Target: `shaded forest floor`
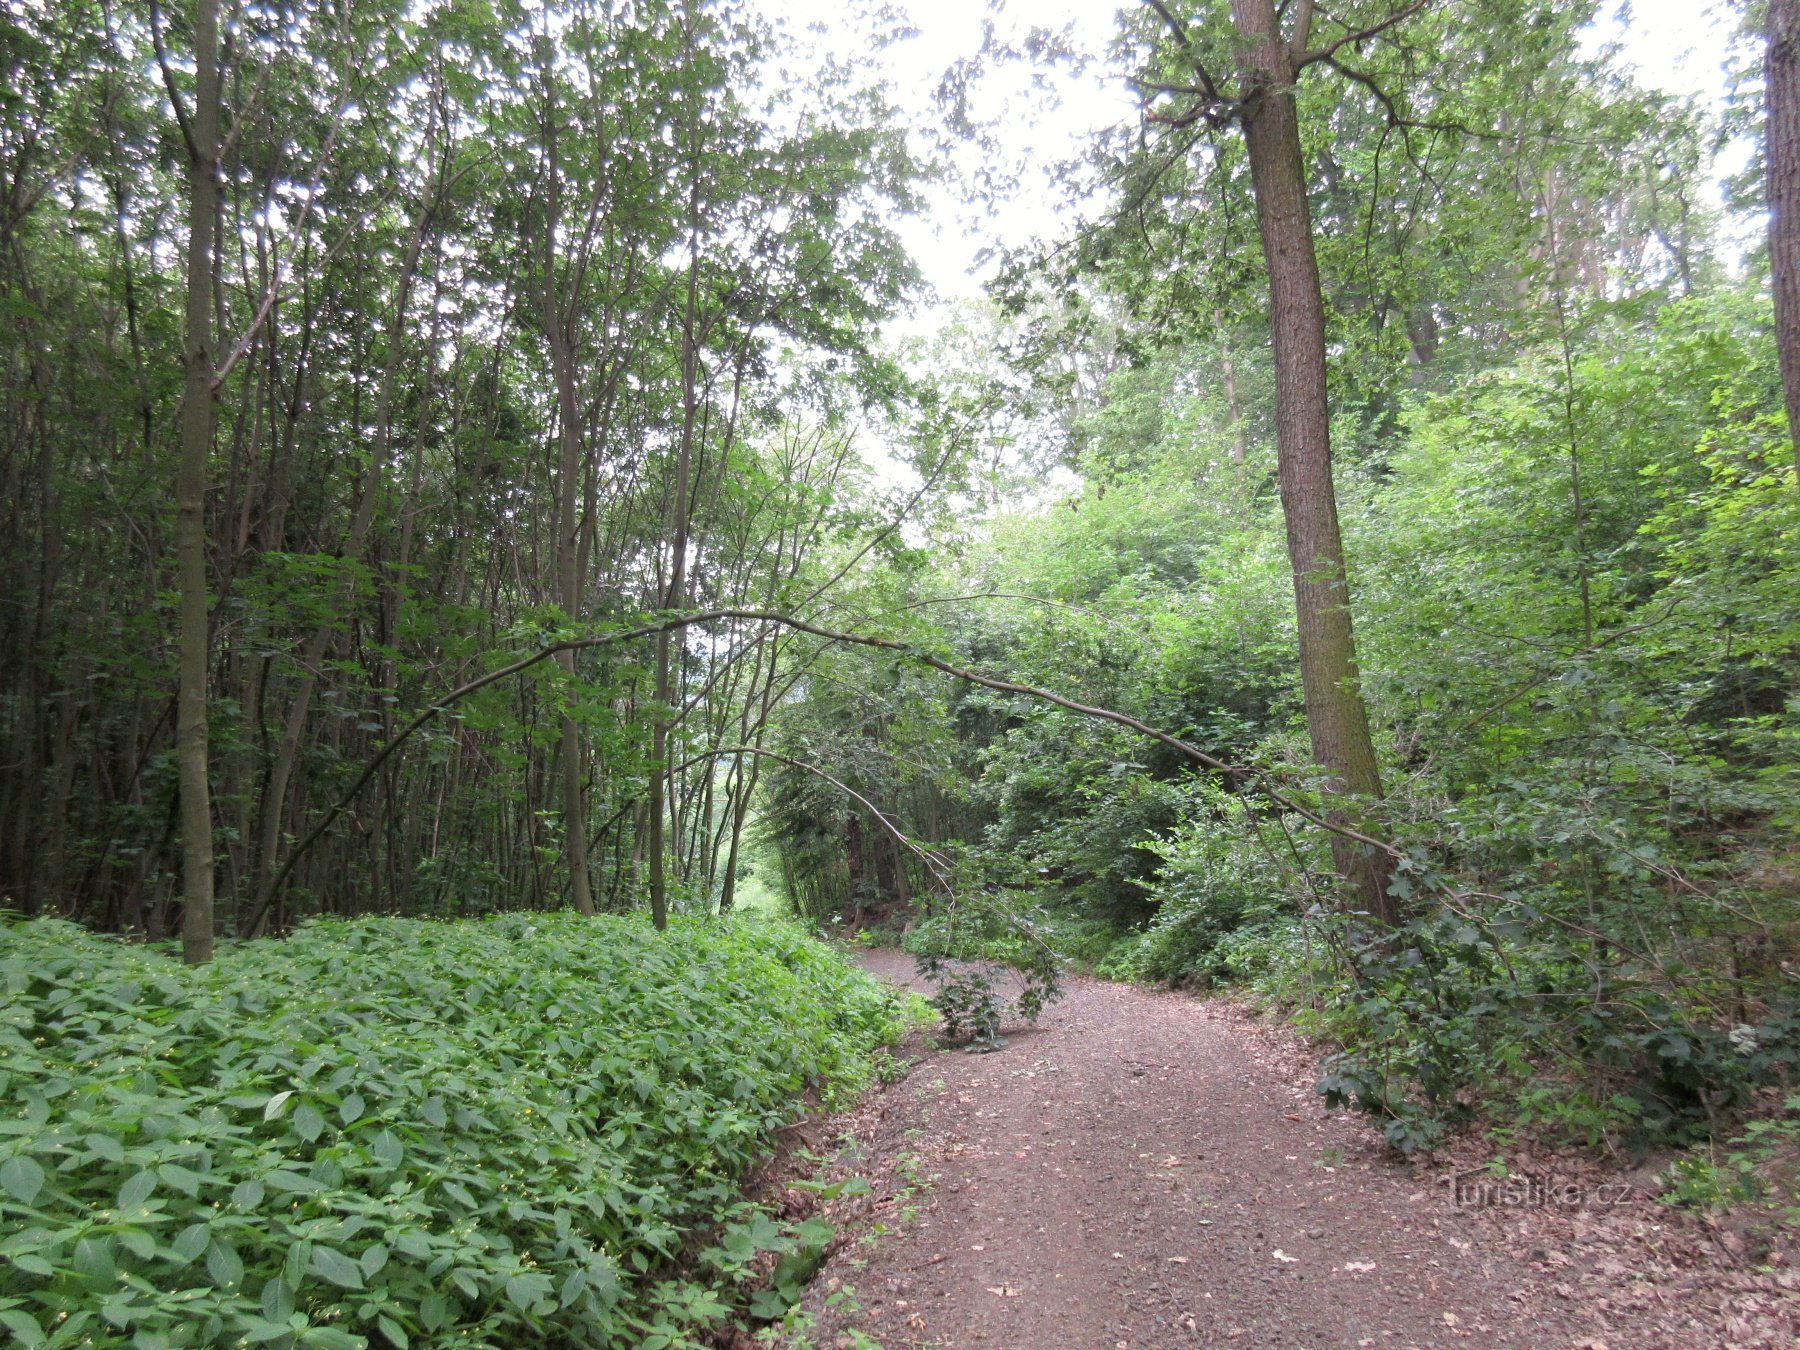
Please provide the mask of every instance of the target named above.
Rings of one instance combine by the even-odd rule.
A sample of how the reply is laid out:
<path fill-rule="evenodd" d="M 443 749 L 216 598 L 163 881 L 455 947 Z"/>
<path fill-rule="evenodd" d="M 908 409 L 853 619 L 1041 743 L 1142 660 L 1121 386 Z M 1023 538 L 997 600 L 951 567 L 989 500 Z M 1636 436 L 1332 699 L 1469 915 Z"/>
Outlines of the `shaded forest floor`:
<path fill-rule="evenodd" d="M 1426 1161 L 1397 1162 L 1365 1121 L 1324 1110 L 1314 1090 L 1316 1060 L 1292 1034 L 1227 1003 L 1076 978 L 1036 1029 L 1010 1029 L 1004 1052 L 979 1056 L 921 1047 L 909 1073 L 846 1114 L 808 1129 L 811 1147 L 834 1157 L 826 1172 L 868 1176 L 873 1193 L 830 1206 L 842 1239 L 806 1294 L 807 1344 L 855 1345 L 858 1332 L 885 1347 L 1173 1347 L 1191 1344 L 1417 1346 L 1471 1343 L 1568 1347 L 1792 1345 L 1800 1328 L 1800 1274 L 1791 1234 L 1761 1235 L 1656 1203 L 1647 1170 L 1624 1173 L 1560 1154 L 1514 1164 L 1516 1194 L 1454 1195 L 1453 1175 L 1492 1156 L 1476 1142 Z M 877 950 L 862 957 L 868 969 L 901 985 L 913 984 L 911 956 Z M 1522 1164 L 1558 1192 L 1518 1194 Z"/>

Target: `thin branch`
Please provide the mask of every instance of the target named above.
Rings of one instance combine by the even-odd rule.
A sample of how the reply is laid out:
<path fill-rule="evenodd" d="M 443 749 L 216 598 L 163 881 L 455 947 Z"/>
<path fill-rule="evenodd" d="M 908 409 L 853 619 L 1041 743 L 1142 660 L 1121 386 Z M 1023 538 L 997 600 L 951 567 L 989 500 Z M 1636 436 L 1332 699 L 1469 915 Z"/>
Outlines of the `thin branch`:
<path fill-rule="evenodd" d="M 199 159 L 199 154 L 189 118 L 176 86 L 163 39 L 161 10 L 157 0 L 151 0 L 149 12 L 154 51 L 159 69 L 176 119 L 191 158 Z"/>
<path fill-rule="evenodd" d="M 1426 8 L 1431 0 L 1413 0 L 1413 3 L 1391 13 L 1374 24 L 1358 30 L 1349 30 L 1339 38 L 1323 47 L 1303 54 L 1296 60 L 1296 71 L 1319 61 L 1327 61 L 1344 46 L 1358 44 L 1383 32 Z"/>
<path fill-rule="evenodd" d="M 1181 739 L 1123 712 L 1077 701 L 1040 687 L 987 676 L 951 663 L 899 640 L 838 630 L 774 611 L 728 608 L 666 618 L 628 628 L 555 643 L 462 684 L 416 716 L 379 749 L 348 788 L 290 854 L 271 886 L 269 896 L 244 931 L 255 932 L 298 862 L 373 779 L 380 767 L 407 741 L 453 705 L 484 688 L 524 672 L 560 654 L 656 636 L 687 627 L 729 620 L 773 623 L 834 642 L 888 650 L 969 683 L 999 691 L 1034 698 L 1087 717 L 1113 722 L 1154 740 L 1204 768 L 1249 783 L 1274 804 L 1327 831 L 1398 858 L 1402 854 L 1393 844 L 1319 815 L 1277 788 L 1265 770 L 1226 762 Z"/>
<path fill-rule="evenodd" d="M 1147 0 L 1148 4 L 1162 19 L 1187 57 L 1200 82 L 1201 92 L 1208 100 L 1217 103 L 1230 102 L 1220 95 L 1217 83 L 1201 62 L 1194 44 L 1186 28 L 1162 0 Z"/>

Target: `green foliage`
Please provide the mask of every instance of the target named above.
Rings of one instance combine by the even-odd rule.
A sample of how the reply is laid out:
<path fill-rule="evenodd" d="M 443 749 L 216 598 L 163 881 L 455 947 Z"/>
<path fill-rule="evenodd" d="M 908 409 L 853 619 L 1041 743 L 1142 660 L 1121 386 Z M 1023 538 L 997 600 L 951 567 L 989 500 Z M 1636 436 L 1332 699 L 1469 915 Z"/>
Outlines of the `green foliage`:
<path fill-rule="evenodd" d="M 1205 986 L 1247 976 L 1260 964 L 1267 944 L 1281 941 L 1294 927 L 1293 910 L 1285 895 L 1285 878 L 1267 852 L 1243 803 L 1217 791 L 1204 793 L 1189 819 L 1167 837 L 1145 840 L 1143 845 L 1164 859 L 1156 875 L 1158 909 L 1134 941 L 1117 943 L 1097 972 L 1110 978 Z"/>
<path fill-rule="evenodd" d="M 947 1040 L 966 1043 L 972 1051 L 1001 1049 L 1000 1028 L 1009 1012 L 1034 1024 L 1046 1006 L 1062 997 L 1063 961 L 1032 922 L 1020 916 L 1006 895 L 978 893 L 944 904 L 939 911 L 926 917 L 907 937 L 904 948 L 916 956 L 918 973 L 935 987 L 929 1003 L 938 1014 Z"/>
<path fill-rule="evenodd" d="M 820 1234 L 788 1231 L 742 1205 L 737 1182 L 814 1084 L 838 1102 L 865 1080 L 870 1051 L 899 1030 L 893 998 L 817 944 L 783 926 L 678 920 L 664 936 L 638 921 L 548 914 L 446 924 L 385 920 L 315 923 L 290 940 L 228 947 L 209 968 L 185 969 L 159 950 L 93 938 L 68 924 L 40 921 L 0 929 L 0 1091 L 11 1106 L 0 1126 L 0 1317 L 23 1344 L 128 1336 L 141 1346 L 234 1343 L 317 1346 L 543 1343 L 670 1346 L 717 1319 L 758 1252 L 817 1250 Z M 700 1259 L 719 1276 L 702 1286 L 674 1274 L 693 1231 L 720 1235 Z"/>

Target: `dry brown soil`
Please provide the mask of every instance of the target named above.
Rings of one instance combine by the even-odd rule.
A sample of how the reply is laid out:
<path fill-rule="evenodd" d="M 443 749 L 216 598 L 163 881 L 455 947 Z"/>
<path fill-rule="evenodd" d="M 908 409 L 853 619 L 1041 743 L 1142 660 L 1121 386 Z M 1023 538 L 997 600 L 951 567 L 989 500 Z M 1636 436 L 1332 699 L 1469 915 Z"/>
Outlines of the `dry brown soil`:
<path fill-rule="evenodd" d="M 980 1056 L 922 1046 L 909 1073 L 848 1115 L 815 1125 L 813 1146 L 835 1155 L 834 1170 L 869 1177 L 874 1194 L 831 1207 L 844 1238 L 807 1293 L 811 1346 L 856 1345 L 856 1332 L 885 1347 L 1130 1348 L 1203 1344 L 1386 1347 L 1475 1344 L 1580 1347 L 1791 1345 L 1800 1329 L 1800 1279 L 1782 1242 L 1669 1210 L 1642 1188 L 1647 1178 L 1547 1154 L 1536 1191 L 1455 1201 L 1450 1171 L 1492 1157 L 1491 1144 L 1412 1163 L 1395 1159 L 1364 1120 L 1325 1112 L 1313 1088 L 1317 1059 L 1290 1033 L 1231 1004 L 1077 978 L 1036 1029 L 1008 1029 L 1004 1051 Z M 910 985 L 912 958 L 878 950 L 862 958 L 875 974 Z"/>

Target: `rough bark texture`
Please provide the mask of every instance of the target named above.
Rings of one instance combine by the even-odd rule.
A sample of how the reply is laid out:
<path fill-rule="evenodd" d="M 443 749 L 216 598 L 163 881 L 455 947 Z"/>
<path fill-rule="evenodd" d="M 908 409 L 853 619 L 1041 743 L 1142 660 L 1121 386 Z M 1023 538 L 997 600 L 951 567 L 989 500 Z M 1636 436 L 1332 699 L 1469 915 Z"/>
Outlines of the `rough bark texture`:
<path fill-rule="evenodd" d="M 177 731 L 183 872 L 183 956 L 190 965 L 210 961 L 213 951 L 213 866 L 208 751 L 208 606 L 205 525 L 207 475 L 215 422 L 212 278 L 218 191 L 219 88 L 217 0 L 199 0 L 195 14 L 195 106 L 189 123 L 190 201 L 184 356 L 186 374 L 182 408 L 181 453 L 177 491 L 177 566 L 180 607 Z"/>
<path fill-rule="evenodd" d="M 1769 209 L 1769 247 L 1780 366 L 1790 429 L 1796 440 L 1796 473 L 1800 475 L 1800 0 L 1768 0 L 1766 72 L 1767 123 L 1766 132 L 1767 190 Z"/>
<path fill-rule="evenodd" d="M 1277 398 L 1276 427 L 1280 485 L 1295 591 L 1304 704 L 1313 753 L 1340 799 L 1333 812 L 1355 820 L 1382 792 L 1357 666 L 1342 545 L 1332 477 L 1323 300 L 1313 238 L 1294 91 L 1294 58 L 1280 37 L 1273 0 L 1232 0 L 1233 17 L 1245 41 L 1239 57 L 1244 93 L 1242 118 L 1270 290 L 1270 323 Z M 1335 866 L 1352 888 L 1358 907 L 1386 922 L 1394 919 L 1382 857 L 1340 837 L 1333 841 Z"/>

